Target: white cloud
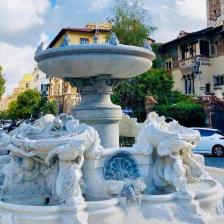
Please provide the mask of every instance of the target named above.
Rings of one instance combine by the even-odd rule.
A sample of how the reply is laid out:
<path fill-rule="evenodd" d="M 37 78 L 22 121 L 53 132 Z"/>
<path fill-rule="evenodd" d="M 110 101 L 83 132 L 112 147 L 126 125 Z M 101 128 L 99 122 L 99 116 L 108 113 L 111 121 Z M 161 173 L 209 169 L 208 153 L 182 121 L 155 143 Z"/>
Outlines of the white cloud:
<path fill-rule="evenodd" d="M 30 73 L 32 72 L 35 65 L 34 56 L 35 49 L 31 46 L 19 47 L 14 46 L 4 42 L 0 42 L 0 50 L 1 48 L 0 55 L 0 63 L 3 67 L 3 72 L 7 81 L 7 87 L 6 94 L 7 94 L 11 93 L 16 84 L 19 82 L 25 73 Z"/>
<path fill-rule="evenodd" d="M 92 0 L 92 3 L 90 7 L 91 10 L 100 11 L 103 9 L 107 8 L 111 1 L 112 0 Z"/>
<path fill-rule="evenodd" d="M 189 20 L 191 20 L 195 22 L 196 23 L 201 21 L 204 22 L 206 17 L 206 11 L 205 13 L 206 5 L 206 1 L 204 0 L 176 0 L 177 12 L 179 16 L 184 17 Z"/>
<path fill-rule="evenodd" d="M 16 32 L 24 30 L 29 28 L 33 26 L 40 25 L 44 23 L 44 19 L 43 16 L 47 9 L 49 5 L 49 1 L 47 0 L 10 0 L 4 1 L 6 0 L 0 0 L 0 9 L 1 15 L 0 26 L 2 31 L 0 32 Z"/>
<path fill-rule="evenodd" d="M 157 3 L 153 4 L 147 0 L 145 0 L 145 4 L 149 11 L 154 22 L 157 27 L 158 25 L 158 30 L 152 36 L 159 42 L 166 42 L 176 38 L 181 30 L 185 30 L 186 31 L 191 32 L 202 29 L 206 27 L 206 0 L 161 0 Z"/>

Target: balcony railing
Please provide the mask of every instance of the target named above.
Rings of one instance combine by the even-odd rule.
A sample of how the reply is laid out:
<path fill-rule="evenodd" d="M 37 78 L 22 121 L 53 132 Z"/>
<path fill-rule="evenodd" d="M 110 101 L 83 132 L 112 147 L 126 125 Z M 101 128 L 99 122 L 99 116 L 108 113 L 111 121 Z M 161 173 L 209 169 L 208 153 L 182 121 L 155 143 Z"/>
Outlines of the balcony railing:
<path fill-rule="evenodd" d="M 196 62 L 196 58 L 198 58 L 200 61 L 200 65 L 205 65 L 209 66 L 211 65 L 210 60 L 208 57 L 202 56 L 196 56 L 196 57 L 184 59 L 182 60 L 173 60 L 173 66 L 171 66 L 175 69 L 176 68 L 181 68 L 181 69 L 194 67 Z"/>
<path fill-rule="evenodd" d="M 200 65 L 206 65 L 210 66 L 211 65 L 210 63 L 210 59 L 208 57 L 202 56 L 197 56 L 197 57 L 181 60 L 179 62 L 179 67 L 182 68 L 193 67 L 195 64 L 196 63 L 196 59 L 200 60 Z"/>

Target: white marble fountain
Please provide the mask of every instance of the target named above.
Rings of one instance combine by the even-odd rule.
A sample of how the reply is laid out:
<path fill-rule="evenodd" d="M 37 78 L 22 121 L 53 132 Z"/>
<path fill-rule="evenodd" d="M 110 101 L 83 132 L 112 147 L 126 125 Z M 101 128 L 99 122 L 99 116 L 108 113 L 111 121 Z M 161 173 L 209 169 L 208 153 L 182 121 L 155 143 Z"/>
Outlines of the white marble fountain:
<path fill-rule="evenodd" d="M 165 223 L 224 223 L 223 190 L 222 185 L 210 176 L 205 169 L 203 157 L 192 153 L 192 149 L 200 140 L 200 133 L 181 126 L 175 121 L 166 124 L 164 117 L 160 117 L 155 113 L 150 113 L 146 121 L 140 125 L 136 124 L 136 142 L 134 146 L 129 148 L 119 148 L 119 122 L 122 118 L 121 108 L 111 102 L 110 97 L 113 89 L 124 79 L 137 76 L 150 68 L 155 55 L 146 43 L 144 48 L 121 45 L 113 34 L 107 44 L 79 45 L 65 45 L 59 48 L 42 50 L 38 49 L 35 56 L 39 68 L 48 75 L 54 75 L 68 79 L 81 89 L 82 100 L 80 105 L 73 110 L 73 116 L 65 114 L 59 116 L 47 115 L 36 121 L 33 125 L 24 123 L 8 135 L 2 132 L 0 140 L 0 148 L 10 150 L 9 156 L 0 156 L 0 224 L 119 224 L 128 223 L 132 224 Z M 130 118 L 126 118 L 127 122 L 132 122 Z"/>

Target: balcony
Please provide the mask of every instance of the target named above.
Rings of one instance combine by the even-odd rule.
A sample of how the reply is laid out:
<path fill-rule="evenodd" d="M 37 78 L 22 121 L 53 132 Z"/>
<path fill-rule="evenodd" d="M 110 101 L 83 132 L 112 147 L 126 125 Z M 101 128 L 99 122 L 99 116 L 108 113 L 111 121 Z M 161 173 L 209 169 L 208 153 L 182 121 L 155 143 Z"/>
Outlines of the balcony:
<path fill-rule="evenodd" d="M 172 65 L 172 69 L 181 69 L 190 68 L 194 69 L 193 68 L 196 64 L 196 58 L 199 58 L 200 60 L 200 67 L 201 65 L 206 66 L 211 66 L 210 60 L 209 57 L 201 56 L 196 56 L 198 57 L 191 58 L 180 60 L 173 60 Z"/>
<path fill-rule="evenodd" d="M 200 61 L 200 65 L 202 65 L 211 66 L 210 59 L 208 57 L 202 56 L 196 56 L 198 57 L 190 58 L 182 60 L 179 61 L 179 68 L 183 69 L 186 68 L 194 67 L 197 62 L 196 61 L 198 58 Z"/>

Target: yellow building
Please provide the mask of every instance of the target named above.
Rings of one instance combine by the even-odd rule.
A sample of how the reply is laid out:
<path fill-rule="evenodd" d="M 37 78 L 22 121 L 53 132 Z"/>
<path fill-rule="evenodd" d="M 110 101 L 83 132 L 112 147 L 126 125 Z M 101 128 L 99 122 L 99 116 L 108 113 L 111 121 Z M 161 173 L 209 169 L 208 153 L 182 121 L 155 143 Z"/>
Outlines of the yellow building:
<path fill-rule="evenodd" d="M 94 43 L 94 38 L 97 34 L 97 43 L 105 43 L 108 35 L 111 29 L 111 23 L 106 23 L 97 25 L 92 23 L 88 23 L 84 28 L 63 28 L 52 41 L 47 48 L 55 48 L 59 47 L 62 43 L 66 34 L 69 36 L 69 45 L 78 44 L 90 44 Z M 59 78 L 54 77 L 50 78 L 49 91 L 48 100 L 54 100 L 58 103 L 59 107 L 59 111 L 62 112 L 69 113 L 72 107 L 79 103 L 80 99 L 80 95 L 77 92 L 77 88 L 71 87 L 70 83 L 66 82 Z"/>
<path fill-rule="evenodd" d="M 12 100 L 11 97 L 7 96 L 3 96 L 1 100 L 0 101 L 0 111 L 3 111 L 7 110 L 9 105 Z"/>
<path fill-rule="evenodd" d="M 10 96 L 6 96 L 1 99 L 0 104 L 0 111 L 2 111 L 7 110 L 10 103 L 14 100 L 16 100 L 19 94 L 31 88 L 31 83 L 33 79 L 33 76 L 29 74 L 24 74 L 23 78 L 20 81 L 18 85 L 18 87 L 15 87 L 12 94 Z"/>
<path fill-rule="evenodd" d="M 24 74 L 24 75 L 21 81 L 19 82 L 18 91 L 19 95 L 22 91 L 23 92 L 28 89 L 30 89 L 32 80 L 33 80 L 33 76 L 30 74 Z"/>
<path fill-rule="evenodd" d="M 75 44 L 90 44 L 94 43 L 94 37 L 97 33 L 98 39 L 98 43 L 105 43 L 107 39 L 107 37 L 112 27 L 110 23 L 106 23 L 97 25 L 95 24 L 89 23 L 83 28 L 73 28 L 67 27 L 69 28 L 63 28 L 57 35 L 49 45 L 49 48 L 53 48 L 58 47 L 62 44 L 64 37 L 66 34 L 69 35 L 70 45 Z"/>

